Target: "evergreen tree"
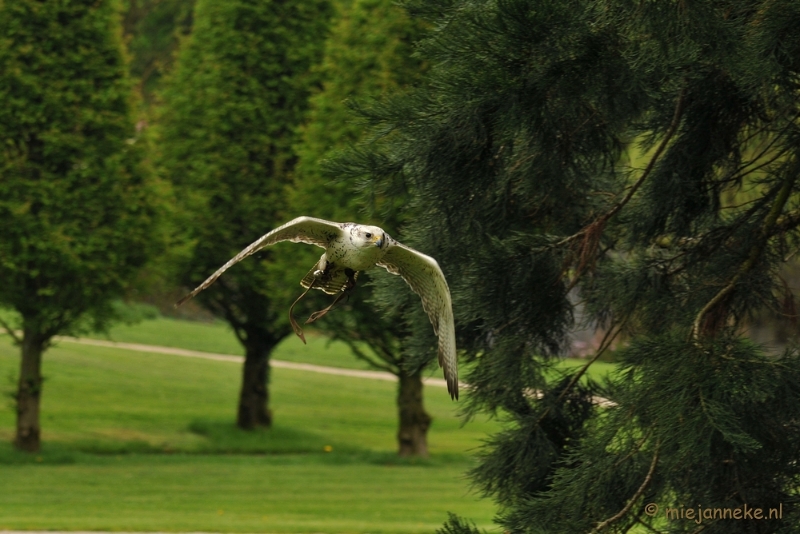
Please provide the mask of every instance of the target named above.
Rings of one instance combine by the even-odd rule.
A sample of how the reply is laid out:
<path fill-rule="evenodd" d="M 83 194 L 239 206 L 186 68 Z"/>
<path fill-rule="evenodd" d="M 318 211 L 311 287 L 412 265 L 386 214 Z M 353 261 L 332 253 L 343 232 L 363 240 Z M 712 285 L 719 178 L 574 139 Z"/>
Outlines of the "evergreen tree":
<path fill-rule="evenodd" d="M 307 214 L 341 222 L 352 221 L 380 226 L 392 235 L 398 221 L 378 220 L 365 215 L 353 181 L 331 181 L 322 171 L 321 163 L 359 140 L 364 132 L 364 124 L 353 116 L 350 107 L 407 88 L 418 81 L 425 65 L 413 56 L 413 43 L 423 34 L 422 20 L 409 18 L 404 10 L 390 0 L 355 0 L 339 6 L 338 15 L 325 46 L 325 57 L 318 70 L 323 83 L 320 91 L 312 96 L 308 122 L 303 127 L 290 202 L 295 215 Z M 340 311 L 327 315 L 316 324 L 328 337 L 346 342 L 357 356 L 374 368 L 390 372 L 398 376 L 398 451 L 401 456 L 428 456 L 427 433 L 431 420 L 423 405 L 423 367 L 405 365 L 403 339 L 409 335 L 404 316 L 408 313 L 420 313 L 427 322 L 417 296 L 412 293 L 399 278 L 377 269 L 362 274 L 356 292 Z M 288 287 L 297 287 L 297 282 L 319 257 L 319 251 L 309 247 L 296 247 L 281 260 L 287 266 L 286 281 Z M 380 307 L 380 301 L 372 298 L 377 286 L 405 295 L 403 305 L 392 309 Z M 324 305 L 325 295 L 313 295 L 303 306 Z"/>
<path fill-rule="evenodd" d="M 306 112 L 309 93 L 314 79 L 309 69 L 320 60 L 330 6 L 327 0 L 297 2 L 242 0 L 219 2 L 208 0 L 196 3 L 193 30 L 178 56 L 174 75 L 164 93 L 164 107 L 160 123 L 161 163 L 182 199 L 187 235 L 194 245 L 182 268 L 181 283 L 193 288 L 252 241 L 286 220 L 286 189 L 296 158 L 293 147 L 297 140 L 296 132 Z M 246 351 L 237 422 L 242 429 L 271 425 L 271 413 L 268 406 L 269 355 L 281 339 L 292 332 L 286 313 L 292 302 L 277 277 L 270 275 L 271 255 L 284 252 L 278 247 L 258 254 L 227 272 L 218 282 L 198 296 L 199 303 L 228 322 Z"/>
<path fill-rule="evenodd" d="M 21 366 L 15 399 L 17 416 L 15 446 L 22 450 L 37 451 L 40 445 L 39 409 L 43 386 L 41 372 L 42 356 L 56 334 L 74 333 L 91 322 L 98 327 L 112 316 L 111 301 L 122 296 L 139 267 L 147 261 L 159 243 L 153 199 L 154 189 L 142 164 L 141 149 L 134 132 L 127 67 L 124 60 L 117 3 L 108 1 L 74 2 L 19 0 L 0 2 L 0 234 L 0 306 L 16 310 L 21 324 L 2 324 L 21 348 Z"/>
<path fill-rule="evenodd" d="M 148 105 L 163 76 L 171 69 L 181 37 L 190 34 L 194 0 L 124 0 L 123 32 L 131 56 L 130 73 L 137 82 L 137 90 Z"/>
<path fill-rule="evenodd" d="M 797 82 L 800 71 L 800 5 L 792 1 L 730 0 L 719 2 L 538 1 L 528 0 L 440 0 L 411 6 L 432 19 L 435 29 L 420 49 L 432 66 L 423 88 L 373 108 L 368 115 L 381 137 L 346 156 L 335 169 L 364 177 L 368 194 L 379 197 L 395 190 L 409 190 L 416 219 L 406 221 L 401 238 L 438 258 L 452 289 L 459 347 L 471 365 L 466 413 L 493 413 L 509 422 L 485 447 L 471 476 L 477 487 L 499 503 L 498 523 L 509 532 L 774 532 L 797 532 L 800 420 L 800 359 L 794 348 L 777 355 L 749 341 L 741 330 L 750 314 L 769 307 L 795 319 L 795 296 L 778 271 L 799 245 L 800 133 Z M 576 290 L 591 320 L 602 323 L 608 333 L 598 353 L 578 372 L 557 374 L 551 369 L 575 315 L 569 292 Z M 603 387 L 580 380 L 583 373 L 619 334 L 631 341 L 621 353 L 621 369 Z M 721 519 L 724 511 L 743 513 L 746 507 L 781 510 L 781 519 Z M 442 532 L 475 532 L 468 523 L 452 517 Z M 671 517 L 667 509 L 694 509 L 692 516 Z M 383 205 L 387 218 L 403 207 Z M 597 406 L 596 395 L 606 397 L 612 405 Z"/>
<path fill-rule="evenodd" d="M 122 22 L 123 38 L 129 54 L 129 72 L 133 82 L 138 104 L 136 129 L 149 161 L 157 154 L 157 130 L 148 126 L 156 121 L 159 110 L 158 94 L 168 74 L 172 71 L 180 44 L 191 32 L 193 11 L 195 0 L 121 0 L 123 10 Z M 165 203 L 163 231 L 169 242 L 165 251 L 147 265 L 137 278 L 136 286 L 130 295 L 131 299 L 156 307 L 162 315 L 177 318 L 208 320 L 213 317 L 197 304 L 179 308 L 174 308 L 174 303 L 185 294 L 175 272 L 190 245 L 184 238 L 181 226 L 186 223 L 174 215 L 179 208 L 173 197 Z"/>

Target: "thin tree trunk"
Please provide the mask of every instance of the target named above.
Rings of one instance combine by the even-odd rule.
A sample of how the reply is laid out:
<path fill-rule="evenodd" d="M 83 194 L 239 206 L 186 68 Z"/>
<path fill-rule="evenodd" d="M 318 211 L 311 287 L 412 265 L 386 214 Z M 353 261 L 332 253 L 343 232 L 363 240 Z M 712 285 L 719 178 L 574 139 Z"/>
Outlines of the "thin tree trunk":
<path fill-rule="evenodd" d="M 245 347 L 246 351 L 243 369 L 242 385 L 240 394 L 237 419 L 237 426 L 248 431 L 259 427 L 271 428 L 272 420 L 272 414 L 269 408 L 269 395 L 268 386 L 270 369 L 268 356 L 275 344 L 270 346 L 256 342 L 248 342 Z"/>
<path fill-rule="evenodd" d="M 409 375 L 403 372 L 399 374 L 398 404 L 399 414 L 399 429 L 398 433 L 399 451 L 399 456 L 404 457 L 414 456 L 423 457 L 428 457 L 427 434 L 432 418 L 424 411 L 423 398 L 423 388 L 421 371 Z"/>
<path fill-rule="evenodd" d="M 20 372 L 16 400 L 17 422 L 14 444 L 17 449 L 30 452 L 38 452 L 40 448 L 40 426 L 39 419 L 42 382 L 41 371 L 41 362 L 45 341 L 41 336 L 26 329 L 23 335 Z"/>

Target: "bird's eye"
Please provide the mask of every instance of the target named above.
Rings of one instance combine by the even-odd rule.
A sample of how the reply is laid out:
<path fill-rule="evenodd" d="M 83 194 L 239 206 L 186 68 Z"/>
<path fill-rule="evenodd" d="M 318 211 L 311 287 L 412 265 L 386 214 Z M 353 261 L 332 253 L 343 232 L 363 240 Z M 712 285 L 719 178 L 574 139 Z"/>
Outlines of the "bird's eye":
<path fill-rule="evenodd" d="M 369 239 L 372 237 L 372 234 L 370 233 L 366 233 L 365 236 L 368 240 Z"/>

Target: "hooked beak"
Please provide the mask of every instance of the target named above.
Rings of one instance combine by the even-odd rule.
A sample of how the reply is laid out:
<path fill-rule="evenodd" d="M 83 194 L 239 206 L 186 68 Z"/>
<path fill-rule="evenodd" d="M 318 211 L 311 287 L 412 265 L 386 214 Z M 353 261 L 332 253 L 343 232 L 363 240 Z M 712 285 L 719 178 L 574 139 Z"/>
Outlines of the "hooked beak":
<path fill-rule="evenodd" d="M 383 245 L 385 240 L 385 234 L 383 234 L 380 238 L 379 237 L 375 243 L 375 244 L 378 248 L 382 248 Z"/>

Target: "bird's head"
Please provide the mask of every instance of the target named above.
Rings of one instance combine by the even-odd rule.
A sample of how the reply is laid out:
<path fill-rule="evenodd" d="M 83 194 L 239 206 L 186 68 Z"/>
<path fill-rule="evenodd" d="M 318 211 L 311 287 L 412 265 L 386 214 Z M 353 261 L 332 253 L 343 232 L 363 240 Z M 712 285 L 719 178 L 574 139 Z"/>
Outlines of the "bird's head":
<path fill-rule="evenodd" d="M 358 225 L 354 228 L 353 237 L 353 242 L 361 248 L 373 247 L 374 246 L 381 248 L 386 244 L 386 234 L 381 228 L 374 226 Z"/>

